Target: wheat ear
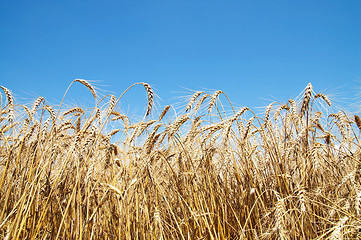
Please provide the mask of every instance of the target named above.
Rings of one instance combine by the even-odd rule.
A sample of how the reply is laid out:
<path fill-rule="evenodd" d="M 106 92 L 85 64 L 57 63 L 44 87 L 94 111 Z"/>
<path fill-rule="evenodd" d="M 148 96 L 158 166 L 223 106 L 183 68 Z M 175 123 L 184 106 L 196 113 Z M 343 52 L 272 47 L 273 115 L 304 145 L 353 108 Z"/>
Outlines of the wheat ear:
<path fill-rule="evenodd" d="M 207 97 L 210 97 L 208 96 L 210 95 L 206 94 L 202 96 L 197 103 L 197 104 L 194 109 L 194 112 L 198 112 L 197 111 L 200 107 Z"/>
<path fill-rule="evenodd" d="M 354 115 L 354 119 L 356 124 L 360 131 L 361 131 L 361 120 L 359 116 L 358 115 Z"/>
<path fill-rule="evenodd" d="M 287 239 L 286 233 L 285 222 L 285 216 L 286 212 L 285 203 L 285 199 L 280 197 L 277 193 L 276 195 L 278 199 L 276 205 L 275 213 L 276 223 L 276 228 L 278 231 L 279 235 L 279 239 Z"/>
<path fill-rule="evenodd" d="M 111 96 L 111 97 L 107 112 L 107 115 L 111 115 L 112 112 L 116 104 L 116 97 L 112 95 Z"/>
<path fill-rule="evenodd" d="M 36 101 L 35 100 L 34 105 L 31 111 L 31 115 L 32 117 L 35 113 L 37 109 L 42 102 L 45 102 L 45 99 L 42 97 L 38 97 Z"/>
<path fill-rule="evenodd" d="M 45 105 L 45 108 L 49 113 L 51 117 L 51 119 L 53 123 L 53 125 L 55 124 L 56 114 L 52 107 L 48 105 Z"/>
<path fill-rule="evenodd" d="M 209 113 L 215 104 L 218 97 L 221 93 L 224 93 L 220 90 L 218 90 L 212 95 L 208 109 Z"/>
<path fill-rule="evenodd" d="M 8 115 L 9 122 L 12 122 L 14 118 L 14 102 L 13 97 L 10 91 L 6 87 L 0 86 L 4 92 L 6 96 L 8 101 L 9 111 L 9 117 Z"/>
<path fill-rule="evenodd" d="M 320 98 L 324 100 L 326 102 L 328 106 L 331 106 L 331 102 L 327 96 L 323 94 L 319 93 L 315 95 L 314 98 L 315 99 Z"/>
<path fill-rule="evenodd" d="M 79 82 L 89 89 L 91 92 L 94 98 L 95 100 L 97 96 L 96 93 L 96 92 L 92 85 L 87 81 L 83 79 L 75 79 L 74 82 Z"/>
<path fill-rule="evenodd" d="M 187 105 L 185 111 L 187 112 L 189 111 L 196 100 L 203 92 L 201 91 L 196 91 L 198 92 L 194 93 Z"/>
<path fill-rule="evenodd" d="M 147 117 L 150 113 L 154 102 L 154 94 L 152 89 L 150 85 L 146 83 L 141 83 L 145 88 L 147 92 L 148 100 L 146 115 Z"/>
<path fill-rule="evenodd" d="M 231 121 L 234 121 L 238 119 L 242 114 L 248 110 L 250 109 L 248 107 L 244 107 L 242 108 L 232 117 Z"/>
<path fill-rule="evenodd" d="M 169 105 L 167 106 L 166 106 L 160 115 L 158 121 L 161 121 L 170 108 L 170 105 Z"/>
<path fill-rule="evenodd" d="M 63 117 L 64 116 L 74 113 L 79 113 L 84 114 L 84 112 L 82 108 L 76 107 L 74 108 L 73 108 L 63 113 Z"/>
<path fill-rule="evenodd" d="M 306 88 L 305 90 L 304 97 L 301 108 L 301 117 L 303 116 L 306 111 L 307 109 L 308 111 L 309 104 L 312 94 L 312 90 L 313 88 L 311 83 L 309 83 Z"/>

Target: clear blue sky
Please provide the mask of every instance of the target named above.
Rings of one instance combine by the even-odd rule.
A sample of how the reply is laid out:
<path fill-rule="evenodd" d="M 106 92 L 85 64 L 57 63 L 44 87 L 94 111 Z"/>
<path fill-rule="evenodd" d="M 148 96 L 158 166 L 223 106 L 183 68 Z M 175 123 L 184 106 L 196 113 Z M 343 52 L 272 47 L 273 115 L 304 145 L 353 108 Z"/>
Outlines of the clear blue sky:
<path fill-rule="evenodd" d="M 131 83 L 144 82 L 151 84 L 160 98 L 159 105 L 179 103 L 179 97 L 190 96 L 190 90 L 224 90 L 236 106 L 260 107 L 270 103 L 262 99 L 276 99 L 283 101 L 297 96 L 310 81 L 316 90 L 349 97 L 360 91 L 361 83 L 361 0 L 311 0 L 295 1 L 291 0 L 257 1 L 228 0 L 116 1 L 55 0 L 37 1 L 2 1 L 0 3 L 0 84 L 10 89 L 18 100 L 33 100 L 38 96 L 43 96 L 51 103 L 58 103 L 70 82 L 77 78 L 92 80 L 105 93 L 109 92 L 119 96 Z M 128 112 L 142 112 L 145 108 L 145 91 L 139 86 L 127 96 L 131 103 Z M 91 94 L 82 86 L 74 86 L 68 97 L 75 102 L 84 98 L 92 100 Z"/>

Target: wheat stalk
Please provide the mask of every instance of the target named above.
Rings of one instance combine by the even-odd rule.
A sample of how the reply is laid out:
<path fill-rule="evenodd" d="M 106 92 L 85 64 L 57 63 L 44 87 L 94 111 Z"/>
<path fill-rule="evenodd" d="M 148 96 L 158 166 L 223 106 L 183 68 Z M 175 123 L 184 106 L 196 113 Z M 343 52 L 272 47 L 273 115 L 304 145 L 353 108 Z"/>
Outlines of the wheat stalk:
<path fill-rule="evenodd" d="M 357 126 L 360 131 L 361 131 L 361 120 L 359 116 L 358 115 L 354 115 L 354 119 Z"/>
<path fill-rule="evenodd" d="M 205 92 L 201 91 L 198 91 L 196 92 L 195 92 L 188 103 L 186 107 L 185 112 L 188 112 L 191 108 L 194 103 L 199 96 Z"/>
<path fill-rule="evenodd" d="M 309 108 L 309 104 L 312 94 L 312 90 L 313 88 L 311 83 L 309 83 L 306 88 L 304 94 L 304 96 L 300 112 L 301 114 L 302 117 L 308 109 Z"/>
<path fill-rule="evenodd" d="M 208 107 L 208 111 L 210 112 L 215 104 L 218 97 L 222 92 L 223 94 L 223 91 L 219 90 L 217 90 L 212 96 Z"/>
<path fill-rule="evenodd" d="M 154 95 L 153 91 L 150 85 L 146 83 L 140 83 L 143 85 L 147 92 L 148 99 L 146 115 L 147 117 L 150 113 L 153 105 L 154 99 L 153 100 Z"/>
<path fill-rule="evenodd" d="M 158 119 L 158 121 L 161 121 L 165 115 L 169 110 L 170 109 L 170 105 L 167 105 L 163 110 Z"/>
<path fill-rule="evenodd" d="M 197 103 L 197 104 L 194 109 L 194 112 L 198 112 L 197 111 L 200 107 L 207 97 L 210 97 L 208 96 L 210 95 L 206 94 L 202 96 Z"/>
<path fill-rule="evenodd" d="M 183 115 L 172 124 L 169 128 L 169 136 L 172 137 L 173 137 L 173 136 L 180 127 L 182 125 L 186 122 L 189 118 L 188 114 L 185 114 Z"/>
<path fill-rule="evenodd" d="M 231 121 L 235 121 L 236 120 L 241 116 L 243 115 L 243 112 L 244 114 L 247 110 L 251 110 L 247 107 L 245 107 L 241 108 L 232 118 Z"/>
<path fill-rule="evenodd" d="M 276 229 L 278 230 L 279 238 L 283 240 L 284 239 L 288 239 L 286 235 L 285 220 L 284 220 L 286 212 L 285 204 L 285 200 L 284 198 L 280 198 L 278 194 L 277 193 L 277 197 L 278 199 L 276 205 L 275 211 L 276 225 Z"/>
<path fill-rule="evenodd" d="M 15 116 L 14 115 L 14 100 L 12 95 L 10 91 L 6 87 L 0 86 L 0 87 L 4 92 L 7 98 L 9 110 L 9 114 L 8 116 L 9 122 L 13 122 Z"/>
<path fill-rule="evenodd" d="M 331 106 L 331 102 L 327 96 L 323 94 L 319 93 L 317 94 L 315 94 L 314 99 L 320 98 L 324 100 L 327 104 L 329 106 Z"/>
<path fill-rule="evenodd" d="M 109 105 L 107 111 L 107 115 L 111 115 L 114 108 L 116 104 L 116 97 L 112 95 L 111 96 L 111 97 Z"/>
<path fill-rule="evenodd" d="M 96 93 L 96 92 L 92 85 L 86 80 L 82 79 L 75 79 L 74 82 L 78 82 L 82 84 L 89 89 L 92 94 L 94 98 L 95 100 L 97 96 Z"/>
<path fill-rule="evenodd" d="M 79 113 L 84 114 L 84 113 L 83 109 L 78 107 L 75 107 L 63 113 L 63 117 L 64 116 L 75 113 Z"/>

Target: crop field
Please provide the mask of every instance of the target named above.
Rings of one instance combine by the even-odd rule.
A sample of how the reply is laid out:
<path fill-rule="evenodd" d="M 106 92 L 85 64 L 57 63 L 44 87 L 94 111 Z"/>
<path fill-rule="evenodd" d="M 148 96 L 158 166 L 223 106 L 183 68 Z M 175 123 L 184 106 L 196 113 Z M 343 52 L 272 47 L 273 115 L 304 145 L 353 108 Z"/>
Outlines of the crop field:
<path fill-rule="evenodd" d="M 33 103 L 26 105 L 17 104 L 10 90 L 1 85 L 0 132 L 0 239 L 177 239 L 361 239 L 361 163 L 360 140 L 361 121 L 358 116 L 334 107 L 331 99 L 321 93 L 314 92 L 312 85 L 308 84 L 299 97 L 284 103 L 275 102 L 268 105 L 260 115 L 247 107 L 234 108 L 225 93 L 219 90 L 212 93 L 196 91 L 178 112 L 171 105 L 154 112 L 154 91 L 148 83 L 134 83 L 119 96 L 107 95 L 101 98 L 90 82 L 77 78 L 69 86 L 80 84 L 89 90 L 94 99 L 94 106 L 87 108 L 62 106 L 68 90 L 59 106 L 50 106 L 44 98 L 40 97 Z M 147 103 L 142 120 L 137 121 L 121 112 L 120 100 L 132 88 L 143 88 Z"/>

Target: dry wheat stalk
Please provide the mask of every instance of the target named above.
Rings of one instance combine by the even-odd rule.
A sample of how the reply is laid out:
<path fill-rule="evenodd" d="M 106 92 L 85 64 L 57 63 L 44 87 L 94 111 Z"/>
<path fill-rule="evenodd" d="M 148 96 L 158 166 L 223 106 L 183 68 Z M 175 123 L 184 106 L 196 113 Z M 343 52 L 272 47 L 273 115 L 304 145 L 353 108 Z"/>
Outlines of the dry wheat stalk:
<path fill-rule="evenodd" d="M 116 111 L 112 111 L 110 115 L 119 116 L 125 117 L 123 116 L 126 116 Z"/>
<path fill-rule="evenodd" d="M 189 118 L 188 114 L 185 114 L 183 115 L 176 120 L 169 128 L 169 136 L 172 137 L 180 127 L 182 125 L 186 122 Z"/>
<path fill-rule="evenodd" d="M 330 145 L 332 140 L 332 136 L 333 137 L 331 133 L 328 132 L 327 131 L 323 137 L 325 139 L 325 143 L 328 145 Z"/>
<path fill-rule="evenodd" d="M 36 121 L 30 128 L 29 132 L 25 135 L 24 140 L 24 142 L 28 141 L 33 135 L 36 130 L 40 124 L 38 124 L 40 123 Z"/>
<path fill-rule="evenodd" d="M 289 110 L 289 106 L 287 105 L 282 105 L 278 108 L 277 109 L 274 114 L 274 117 L 273 117 L 275 121 L 276 122 L 277 122 L 279 115 L 280 117 L 280 112 L 283 110 Z"/>
<path fill-rule="evenodd" d="M 354 188 L 356 193 L 355 200 L 355 206 L 356 214 L 359 216 L 361 213 L 361 191 L 360 184 L 357 182 L 353 181 Z"/>
<path fill-rule="evenodd" d="M 210 112 L 215 104 L 216 104 L 216 101 L 218 97 L 222 92 L 223 94 L 223 91 L 219 90 L 217 90 L 212 96 L 208 107 L 208 111 Z"/>
<path fill-rule="evenodd" d="M 268 105 L 266 109 L 265 114 L 264 120 L 265 124 L 264 126 L 266 126 L 266 124 L 269 120 L 271 110 L 274 103 L 272 103 Z"/>
<path fill-rule="evenodd" d="M 198 127 L 202 124 L 203 121 L 200 120 L 201 117 L 196 117 L 193 121 L 192 119 L 192 124 L 191 128 L 188 133 L 184 141 L 185 142 L 191 141 L 196 136 Z"/>
<path fill-rule="evenodd" d="M 281 198 L 277 193 L 276 195 L 278 200 L 277 201 L 275 210 L 276 226 L 277 231 L 278 229 L 279 239 L 288 239 L 287 234 L 286 236 L 285 218 L 286 210 L 285 206 L 285 202 L 284 198 Z"/>
<path fill-rule="evenodd" d="M 231 119 L 231 121 L 235 121 L 236 120 L 241 116 L 242 116 L 242 114 L 248 110 L 250 109 L 248 107 L 244 107 L 240 109 Z"/>
<path fill-rule="evenodd" d="M 327 96 L 323 94 L 319 93 L 317 94 L 315 94 L 314 99 L 321 98 L 326 102 L 328 106 L 331 106 L 331 102 Z"/>
<path fill-rule="evenodd" d="M 141 83 L 145 88 L 147 92 L 148 100 L 146 115 L 147 117 L 150 113 L 153 105 L 154 99 L 153 100 L 154 95 L 153 91 L 150 85 L 146 83 Z"/>
<path fill-rule="evenodd" d="M 299 123 L 299 119 L 297 111 L 297 106 L 296 102 L 292 99 L 289 99 L 287 104 L 291 105 L 290 106 L 290 110 L 291 114 L 289 117 L 291 118 L 288 120 L 292 121 L 291 120 L 297 125 Z"/>
<path fill-rule="evenodd" d="M 156 205 L 153 217 L 154 225 L 157 239 L 160 240 L 164 239 L 163 238 L 163 231 L 162 222 L 159 211 L 158 207 Z"/>
<path fill-rule="evenodd" d="M 31 119 L 31 115 L 30 111 L 28 107 L 24 105 L 21 105 L 24 109 L 28 117 Z"/>
<path fill-rule="evenodd" d="M 111 117 L 110 121 L 115 121 L 121 119 L 124 123 L 125 128 L 128 128 L 129 126 L 129 120 L 128 116 L 127 116 L 115 111 L 112 111 L 111 114 L 112 115 L 116 116 L 112 118 Z"/>
<path fill-rule="evenodd" d="M 63 113 L 63 117 L 64 116 L 75 113 L 79 113 L 84 114 L 84 113 L 83 109 L 78 107 L 75 107 Z"/>
<path fill-rule="evenodd" d="M 24 121 L 22 128 L 20 129 L 19 136 L 25 133 L 29 125 L 30 121 L 28 118 L 25 118 Z"/>
<path fill-rule="evenodd" d="M 191 108 L 194 103 L 199 96 L 205 92 L 202 91 L 198 91 L 194 93 L 187 105 L 185 111 L 188 112 Z"/>
<path fill-rule="evenodd" d="M 58 130 L 60 134 L 62 131 L 64 131 L 70 128 L 74 129 L 76 128 L 72 125 L 71 120 L 67 120 L 63 122 L 60 124 L 60 125 Z"/>
<path fill-rule="evenodd" d="M 52 118 L 48 118 L 44 123 L 41 134 L 41 141 L 45 141 L 43 140 L 45 139 L 47 130 L 50 124 L 50 119 Z"/>
<path fill-rule="evenodd" d="M 46 105 L 45 108 L 49 113 L 51 117 L 52 123 L 54 126 L 55 124 L 56 114 L 52 107 L 48 105 Z"/>
<path fill-rule="evenodd" d="M 95 112 L 94 118 L 98 121 L 98 124 L 100 127 L 101 123 L 101 112 L 99 108 L 97 108 L 96 107 Z"/>
<path fill-rule="evenodd" d="M 230 133 L 232 125 L 232 121 L 229 121 L 225 126 L 223 129 L 223 141 L 222 145 L 224 146 L 226 145 L 229 138 Z"/>
<path fill-rule="evenodd" d="M 135 128 L 135 129 L 131 137 L 131 141 L 136 137 L 138 137 L 151 125 L 157 121 L 155 120 L 151 120 L 149 121 L 144 123 L 140 123 L 136 124 L 134 128 Z"/>
<path fill-rule="evenodd" d="M 196 107 L 195 105 L 194 112 L 196 113 L 200 107 L 207 97 L 209 97 L 209 95 L 208 94 L 204 94 L 199 100 L 197 103 Z"/>
<path fill-rule="evenodd" d="M 4 134 L 10 130 L 18 124 L 16 123 L 10 123 L 12 124 L 3 125 L 0 130 L 0 133 Z"/>
<path fill-rule="evenodd" d="M 292 114 L 297 115 L 297 108 L 296 103 L 293 99 L 289 99 L 288 103 L 290 104 L 290 107 Z"/>
<path fill-rule="evenodd" d="M 248 134 L 251 128 L 253 122 L 255 118 L 256 117 L 251 117 L 253 118 L 250 118 L 247 122 L 244 135 L 243 137 L 244 141 L 248 136 Z"/>
<path fill-rule="evenodd" d="M 226 122 L 219 122 L 221 123 L 216 123 L 208 125 L 206 125 L 199 129 L 199 133 L 204 133 L 204 132 L 209 130 L 212 131 L 216 131 L 222 128 Z"/>
<path fill-rule="evenodd" d="M 306 213 L 307 212 L 306 203 L 306 190 L 303 188 L 299 190 L 298 195 L 300 203 L 300 209 L 302 213 Z"/>
<path fill-rule="evenodd" d="M 75 79 L 74 82 L 78 82 L 82 84 L 90 90 L 94 98 L 95 100 L 97 96 L 96 93 L 96 92 L 92 85 L 86 80 L 82 79 Z"/>
<path fill-rule="evenodd" d="M 107 112 L 107 115 L 111 115 L 116 103 L 116 97 L 112 95 L 111 96 L 111 97 Z"/>
<path fill-rule="evenodd" d="M 314 164 L 315 169 L 318 170 L 321 166 L 319 160 L 319 156 L 320 144 L 314 144 L 314 145 L 311 150 L 311 158 Z"/>
<path fill-rule="evenodd" d="M 78 116 L 76 122 L 75 127 L 75 131 L 78 132 L 80 131 L 81 127 L 81 116 Z"/>
<path fill-rule="evenodd" d="M 309 83 L 306 88 L 305 91 L 303 100 L 301 108 L 301 116 L 303 116 L 308 109 L 309 108 L 309 104 L 312 94 L 312 85 L 313 84 Z"/>
<path fill-rule="evenodd" d="M 4 92 L 7 98 L 9 110 L 9 113 L 8 118 L 9 122 L 13 122 L 15 116 L 14 115 L 14 100 L 12 95 L 10 91 L 6 87 L 0 86 L 0 87 Z"/>
<path fill-rule="evenodd" d="M 152 131 L 149 135 L 144 145 L 145 147 L 146 154 L 149 154 L 151 151 L 155 143 L 159 137 L 161 135 L 156 135 L 156 133 L 158 130 L 162 125 L 161 122 L 154 127 Z"/>
<path fill-rule="evenodd" d="M 158 121 L 161 121 L 170 108 L 170 105 L 167 105 L 163 110 L 159 117 Z"/>
<path fill-rule="evenodd" d="M 134 130 L 132 134 L 129 139 L 129 143 L 131 143 L 135 138 L 136 137 L 141 134 L 138 133 L 140 133 L 142 128 L 143 128 L 143 125 L 141 124 L 137 124 L 134 128 Z"/>
<path fill-rule="evenodd" d="M 323 132 L 325 132 L 324 128 L 322 126 L 318 120 L 316 119 L 312 119 L 312 121 L 315 127 L 322 131 Z"/>
<path fill-rule="evenodd" d="M 348 121 L 347 122 L 347 117 L 345 116 L 343 112 L 340 111 L 336 114 L 330 114 L 329 117 L 334 117 L 339 122 L 334 121 L 334 122 L 338 127 L 342 135 L 344 140 L 348 139 L 347 138 L 347 129 L 346 125 Z"/>
<path fill-rule="evenodd" d="M 356 124 L 360 131 L 361 131 L 361 120 L 359 116 L 358 115 L 354 115 L 354 119 Z"/>
<path fill-rule="evenodd" d="M 14 105 L 14 102 L 13 97 L 9 89 L 5 88 L 7 87 L 0 86 L 4 92 L 7 98 L 8 103 L 10 106 Z"/>
<path fill-rule="evenodd" d="M 220 132 L 215 134 L 209 139 L 209 144 L 210 146 L 214 146 L 214 145 L 216 141 L 216 140 L 224 133 Z M 229 155 L 231 154 L 229 150 L 228 152 L 226 149 L 225 159 L 229 159 Z M 223 145 L 226 145 L 226 141 L 224 141 Z"/>
<path fill-rule="evenodd" d="M 114 135 L 120 131 L 122 130 L 120 129 L 116 129 L 114 130 L 110 132 L 109 132 L 107 136 L 111 136 L 110 137 Z"/>
<path fill-rule="evenodd" d="M 35 113 L 37 109 L 42 102 L 45 102 L 45 99 L 42 97 L 38 97 L 36 101 L 34 103 L 33 107 L 31 111 L 31 115 L 32 117 Z"/>
<path fill-rule="evenodd" d="M 210 131 L 207 134 L 206 133 L 202 139 L 201 144 L 203 146 L 204 146 L 207 140 L 216 132 L 224 127 L 225 123 L 223 122 L 221 123 L 215 124 L 210 126 L 206 126 L 202 127 L 199 131 L 201 133 L 203 133 L 208 130 Z"/>

